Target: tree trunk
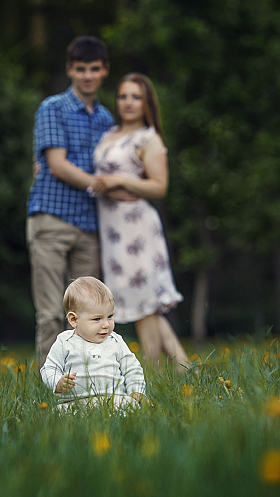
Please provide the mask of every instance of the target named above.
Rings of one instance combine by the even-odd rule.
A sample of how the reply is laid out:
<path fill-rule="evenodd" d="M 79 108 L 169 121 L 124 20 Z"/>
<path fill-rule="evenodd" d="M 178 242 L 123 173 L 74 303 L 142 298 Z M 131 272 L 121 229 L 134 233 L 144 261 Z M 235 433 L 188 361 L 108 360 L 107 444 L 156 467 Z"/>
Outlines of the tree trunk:
<path fill-rule="evenodd" d="M 194 286 L 193 296 L 193 300 L 191 314 L 191 327 L 192 335 L 196 342 L 202 342 L 206 339 L 207 335 L 207 329 L 206 324 L 207 312 L 208 290 L 208 270 L 200 270 L 196 275 Z"/>
<path fill-rule="evenodd" d="M 280 246 L 276 249 L 274 261 L 275 266 L 275 276 L 276 296 L 276 300 L 277 316 L 276 329 L 272 331 L 274 332 L 274 331 L 278 334 L 280 334 Z"/>

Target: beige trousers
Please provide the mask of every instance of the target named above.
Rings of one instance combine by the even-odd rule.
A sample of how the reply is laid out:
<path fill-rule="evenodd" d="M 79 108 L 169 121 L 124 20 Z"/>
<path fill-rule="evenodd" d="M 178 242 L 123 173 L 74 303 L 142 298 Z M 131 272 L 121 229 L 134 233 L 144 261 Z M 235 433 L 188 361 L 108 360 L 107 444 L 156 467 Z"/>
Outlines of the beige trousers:
<path fill-rule="evenodd" d="M 99 277 L 100 271 L 98 244 L 98 238 L 96 233 L 88 233 L 51 215 L 40 213 L 27 219 L 27 239 L 30 255 L 32 290 L 34 304 L 36 312 L 36 332 L 35 343 L 39 366 L 44 363 L 46 356 L 58 333 L 66 329 L 65 317 L 62 300 L 67 285 L 74 279 L 80 276 L 92 276 Z"/>
<path fill-rule="evenodd" d="M 140 407 L 140 404 L 133 398 L 127 395 L 114 395 L 112 399 L 112 404 L 116 409 L 125 407 L 129 405 L 133 407 Z M 78 400 L 79 404 L 86 406 L 95 407 L 99 407 L 103 404 L 105 400 L 109 401 L 110 406 L 111 397 L 99 396 L 98 397 L 82 398 Z M 72 407 L 76 405 L 76 401 L 71 401 L 56 405 L 58 410 L 62 412 L 72 409 Z"/>

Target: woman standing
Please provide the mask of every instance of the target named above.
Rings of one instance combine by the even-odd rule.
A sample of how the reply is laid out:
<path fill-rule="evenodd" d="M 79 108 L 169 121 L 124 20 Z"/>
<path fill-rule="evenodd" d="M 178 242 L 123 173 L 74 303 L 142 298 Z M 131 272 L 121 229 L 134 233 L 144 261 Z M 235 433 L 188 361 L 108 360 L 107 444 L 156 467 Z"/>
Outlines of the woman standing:
<path fill-rule="evenodd" d="M 184 366 L 189 367 L 188 359 L 177 337 L 169 323 L 162 313 L 168 311 L 184 298 L 176 289 L 171 272 L 168 252 L 159 215 L 156 210 L 146 199 L 162 199 L 167 191 L 168 177 L 167 152 L 162 139 L 157 100 L 150 80 L 141 74 L 134 73 L 126 76 L 121 80 L 117 92 L 117 111 L 120 124 L 104 134 L 95 152 L 95 162 L 96 174 L 101 176 L 102 190 L 108 193 L 120 188 L 134 195 L 136 200 L 123 202 L 114 200 L 105 196 L 98 199 L 99 206 L 101 254 L 104 282 L 111 290 L 115 299 L 115 322 L 120 323 L 135 322 L 137 333 L 146 359 L 151 358 L 154 364 L 158 363 L 163 348 L 169 356 L 177 361 L 178 369 L 185 370 Z"/>

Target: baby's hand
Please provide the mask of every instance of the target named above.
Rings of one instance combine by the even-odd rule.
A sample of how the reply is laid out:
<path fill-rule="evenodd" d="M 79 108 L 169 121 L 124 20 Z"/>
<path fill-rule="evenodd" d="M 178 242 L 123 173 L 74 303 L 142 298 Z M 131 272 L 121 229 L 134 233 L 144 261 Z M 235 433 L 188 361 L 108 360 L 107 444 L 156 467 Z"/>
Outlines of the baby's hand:
<path fill-rule="evenodd" d="M 138 392 L 134 392 L 130 394 L 131 397 L 135 399 L 138 403 L 140 403 L 144 402 L 153 407 L 153 404 L 151 404 L 148 398 L 144 395 Z"/>
<path fill-rule="evenodd" d="M 62 393 L 72 389 L 75 385 L 75 382 L 77 373 L 75 372 L 76 373 L 67 374 L 62 376 L 58 383 L 57 382 L 55 393 Z"/>

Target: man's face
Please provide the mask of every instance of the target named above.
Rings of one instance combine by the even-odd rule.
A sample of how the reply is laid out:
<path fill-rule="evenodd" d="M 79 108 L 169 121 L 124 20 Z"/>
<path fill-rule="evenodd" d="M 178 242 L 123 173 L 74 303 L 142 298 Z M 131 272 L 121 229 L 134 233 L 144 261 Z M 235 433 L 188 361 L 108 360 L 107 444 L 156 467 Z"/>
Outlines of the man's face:
<path fill-rule="evenodd" d="M 91 62 L 83 62 L 75 61 L 67 66 L 67 74 L 72 81 L 73 88 L 76 93 L 81 99 L 86 98 L 95 98 L 96 94 L 102 83 L 104 78 L 108 75 L 108 66 L 104 64 L 102 60 L 98 59 L 98 60 Z"/>

